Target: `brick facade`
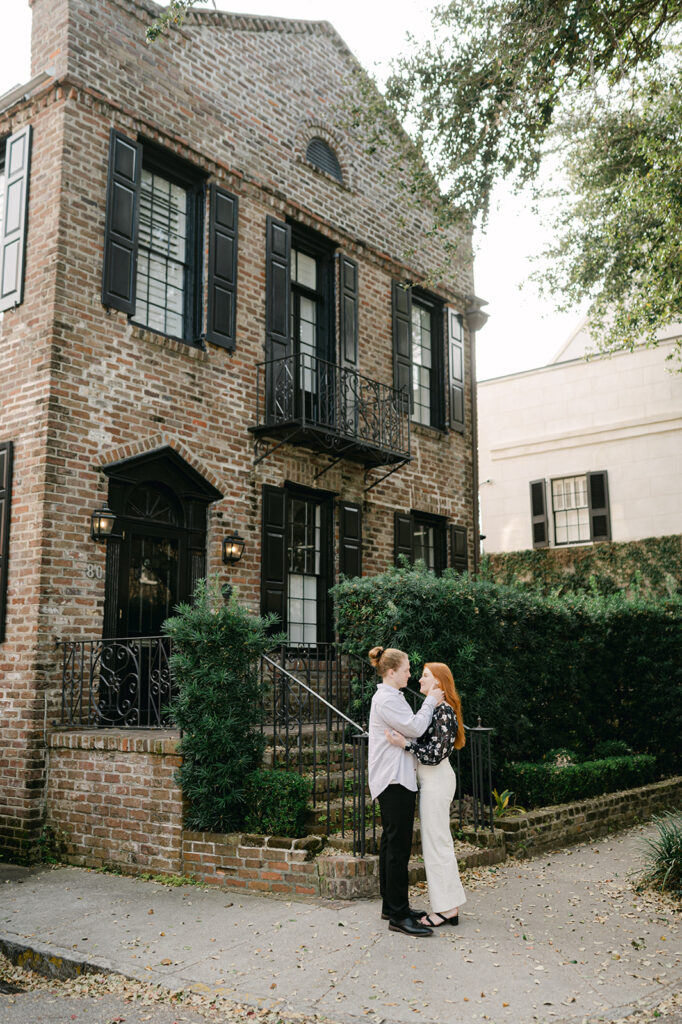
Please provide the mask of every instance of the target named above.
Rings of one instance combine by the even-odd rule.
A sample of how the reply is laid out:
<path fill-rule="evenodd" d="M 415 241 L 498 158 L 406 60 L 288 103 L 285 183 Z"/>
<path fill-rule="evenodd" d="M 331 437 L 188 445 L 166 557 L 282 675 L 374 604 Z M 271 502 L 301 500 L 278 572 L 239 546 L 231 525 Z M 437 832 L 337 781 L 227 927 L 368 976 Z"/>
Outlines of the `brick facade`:
<path fill-rule="evenodd" d="M 89 540 L 90 512 L 109 499 L 111 467 L 166 446 L 222 497 L 207 505 L 205 571 L 221 573 L 255 611 L 261 607 L 262 485 L 282 488 L 286 483 L 330 493 L 363 508 L 363 572 L 379 572 L 394 561 L 394 512 L 417 510 L 467 528 L 473 554 L 473 449 L 470 338 L 464 335 L 464 432 L 412 424 L 411 461 L 370 491 L 365 490 L 382 472 L 357 462 L 286 444 L 256 465 L 250 428 L 256 421 L 256 365 L 266 358 L 266 217 L 309 228 L 358 264 L 358 371 L 388 386 L 393 383 L 391 282 L 414 282 L 464 314 L 473 293 L 470 239 L 451 235 L 461 256 L 457 261 L 429 229 L 428 213 L 407 207 L 388 152 L 367 153 L 341 116 L 354 89 L 355 60 L 329 25 L 203 12 L 190 14 L 184 27 L 149 48 L 143 33 L 156 8 L 145 0 L 33 0 L 33 75 L 49 69 L 51 77 L 0 113 L 0 143 L 28 123 L 33 137 L 23 300 L 0 320 L 0 440 L 15 443 L 5 642 L 0 644 L 0 848 L 13 855 L 27 853 L 44 820 L 46 728 L 59 716 L 61 672 L 55 638 L 102 637 L 107 581 L 106 548 Z M 235 349 L 185 343 L 133 323 L 129 315 L 102 305 L 102 275 L 111 127 L 131 138 L 158 145 L 239 198 Z M 315 135 L 333 145 L 345 178 L 343 184 L 306 163 L 306 144 Z M 221 539 L 235 528 L 246 540 L 244 558 L 229 572 L 221 562 Z M 333 513 L 328 582 L 338 573 L 339 517 Z M 447 353 L 443 351 L 442 407 L 447 414 Z M 200 277 L 205 309 L 206 274 Z"/>

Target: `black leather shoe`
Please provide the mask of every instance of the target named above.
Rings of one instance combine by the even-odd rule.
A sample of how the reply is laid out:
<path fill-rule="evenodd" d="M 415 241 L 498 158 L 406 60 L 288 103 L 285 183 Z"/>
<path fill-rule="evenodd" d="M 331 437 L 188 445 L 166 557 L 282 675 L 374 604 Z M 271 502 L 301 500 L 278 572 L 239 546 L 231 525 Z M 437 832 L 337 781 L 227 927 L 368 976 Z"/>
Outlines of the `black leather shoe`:
<path fill-rule="evenodd" d="M 401 919 L 391 918 L 389 921 L 389 930 L 400 932 L 411 936 L 420 937 L 428 936 L 433 934 L 433 930 L 421 924 L 416 920 L 410 916 Z"/>
<path fill-rule="evenodd" d="M 418 920 L 422 917 L 428 915 L 426 910 L 415 909 L 410 907 L 408 911 L 409 915 L 410 916 Z M 381 916 L 382 920 L 391 920 L 391 915 L 383 910 Z"/>

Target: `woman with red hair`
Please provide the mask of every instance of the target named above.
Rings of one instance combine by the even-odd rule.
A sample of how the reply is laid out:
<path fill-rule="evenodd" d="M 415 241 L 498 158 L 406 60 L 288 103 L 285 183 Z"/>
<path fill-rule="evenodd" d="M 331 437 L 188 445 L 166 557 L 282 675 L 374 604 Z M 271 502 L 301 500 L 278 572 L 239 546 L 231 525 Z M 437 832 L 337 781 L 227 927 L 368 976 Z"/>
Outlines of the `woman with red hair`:
<path fill-rule="evenodd" d="M 449 760 L 451 753 L 465 745 L 465 738 L 461 703 L 450 668 L 442 663 L 427 663 L 420 679 L 420 690 L 426 697 L 434 688 L 440 688 L 446 698 L 434 711 L 430 726 L 418 740 L 408 739 L 394 730 L 386 730 L 386 738 L 393 744 L 413 753 L 417 760 L 417 777 L 419 788 L 419 806 L 421 841 L 432 912 L 421 919 L 422 924 L 432 927 L 438 927 L 445 924 L 458 925 L 458 911 L 466 898 L 460 879 L 450 826 L 450 807 L 456 790 L 456 777 Z"/>

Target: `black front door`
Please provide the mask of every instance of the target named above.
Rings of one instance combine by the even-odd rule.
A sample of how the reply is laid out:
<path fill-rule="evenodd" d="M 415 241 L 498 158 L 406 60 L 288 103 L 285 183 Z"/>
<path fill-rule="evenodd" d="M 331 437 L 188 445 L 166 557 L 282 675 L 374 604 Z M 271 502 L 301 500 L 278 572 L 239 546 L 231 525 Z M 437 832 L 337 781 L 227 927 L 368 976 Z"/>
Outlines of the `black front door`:
<path fill-rule="evenodd" d="M 117 635 L 129 637 L 157 636 L 161 633 L 163 622 L 169 617 L 180 600 L 186 600 L 190 595 L 180 592 L 179 563 L 179 538 L 171 533 L 149 532 L 140 527 L 132 526 L 128 530 L 122 553 L 122 573 L 119 603 L 120 613 Z"/>

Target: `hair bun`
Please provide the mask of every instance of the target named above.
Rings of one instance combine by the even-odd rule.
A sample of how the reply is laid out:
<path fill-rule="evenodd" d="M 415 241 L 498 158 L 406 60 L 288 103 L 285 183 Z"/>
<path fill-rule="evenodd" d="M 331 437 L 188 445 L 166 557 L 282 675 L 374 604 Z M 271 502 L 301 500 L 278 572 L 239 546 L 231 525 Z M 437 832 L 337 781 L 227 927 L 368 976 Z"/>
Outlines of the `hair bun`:
<path fill-rule="evenodd" d="M 377 666 L 384 652 L 385 648 L 381 646 L 377 646 L 369 651 L 369 659 L 372 665 L 375 667 Z"/>

